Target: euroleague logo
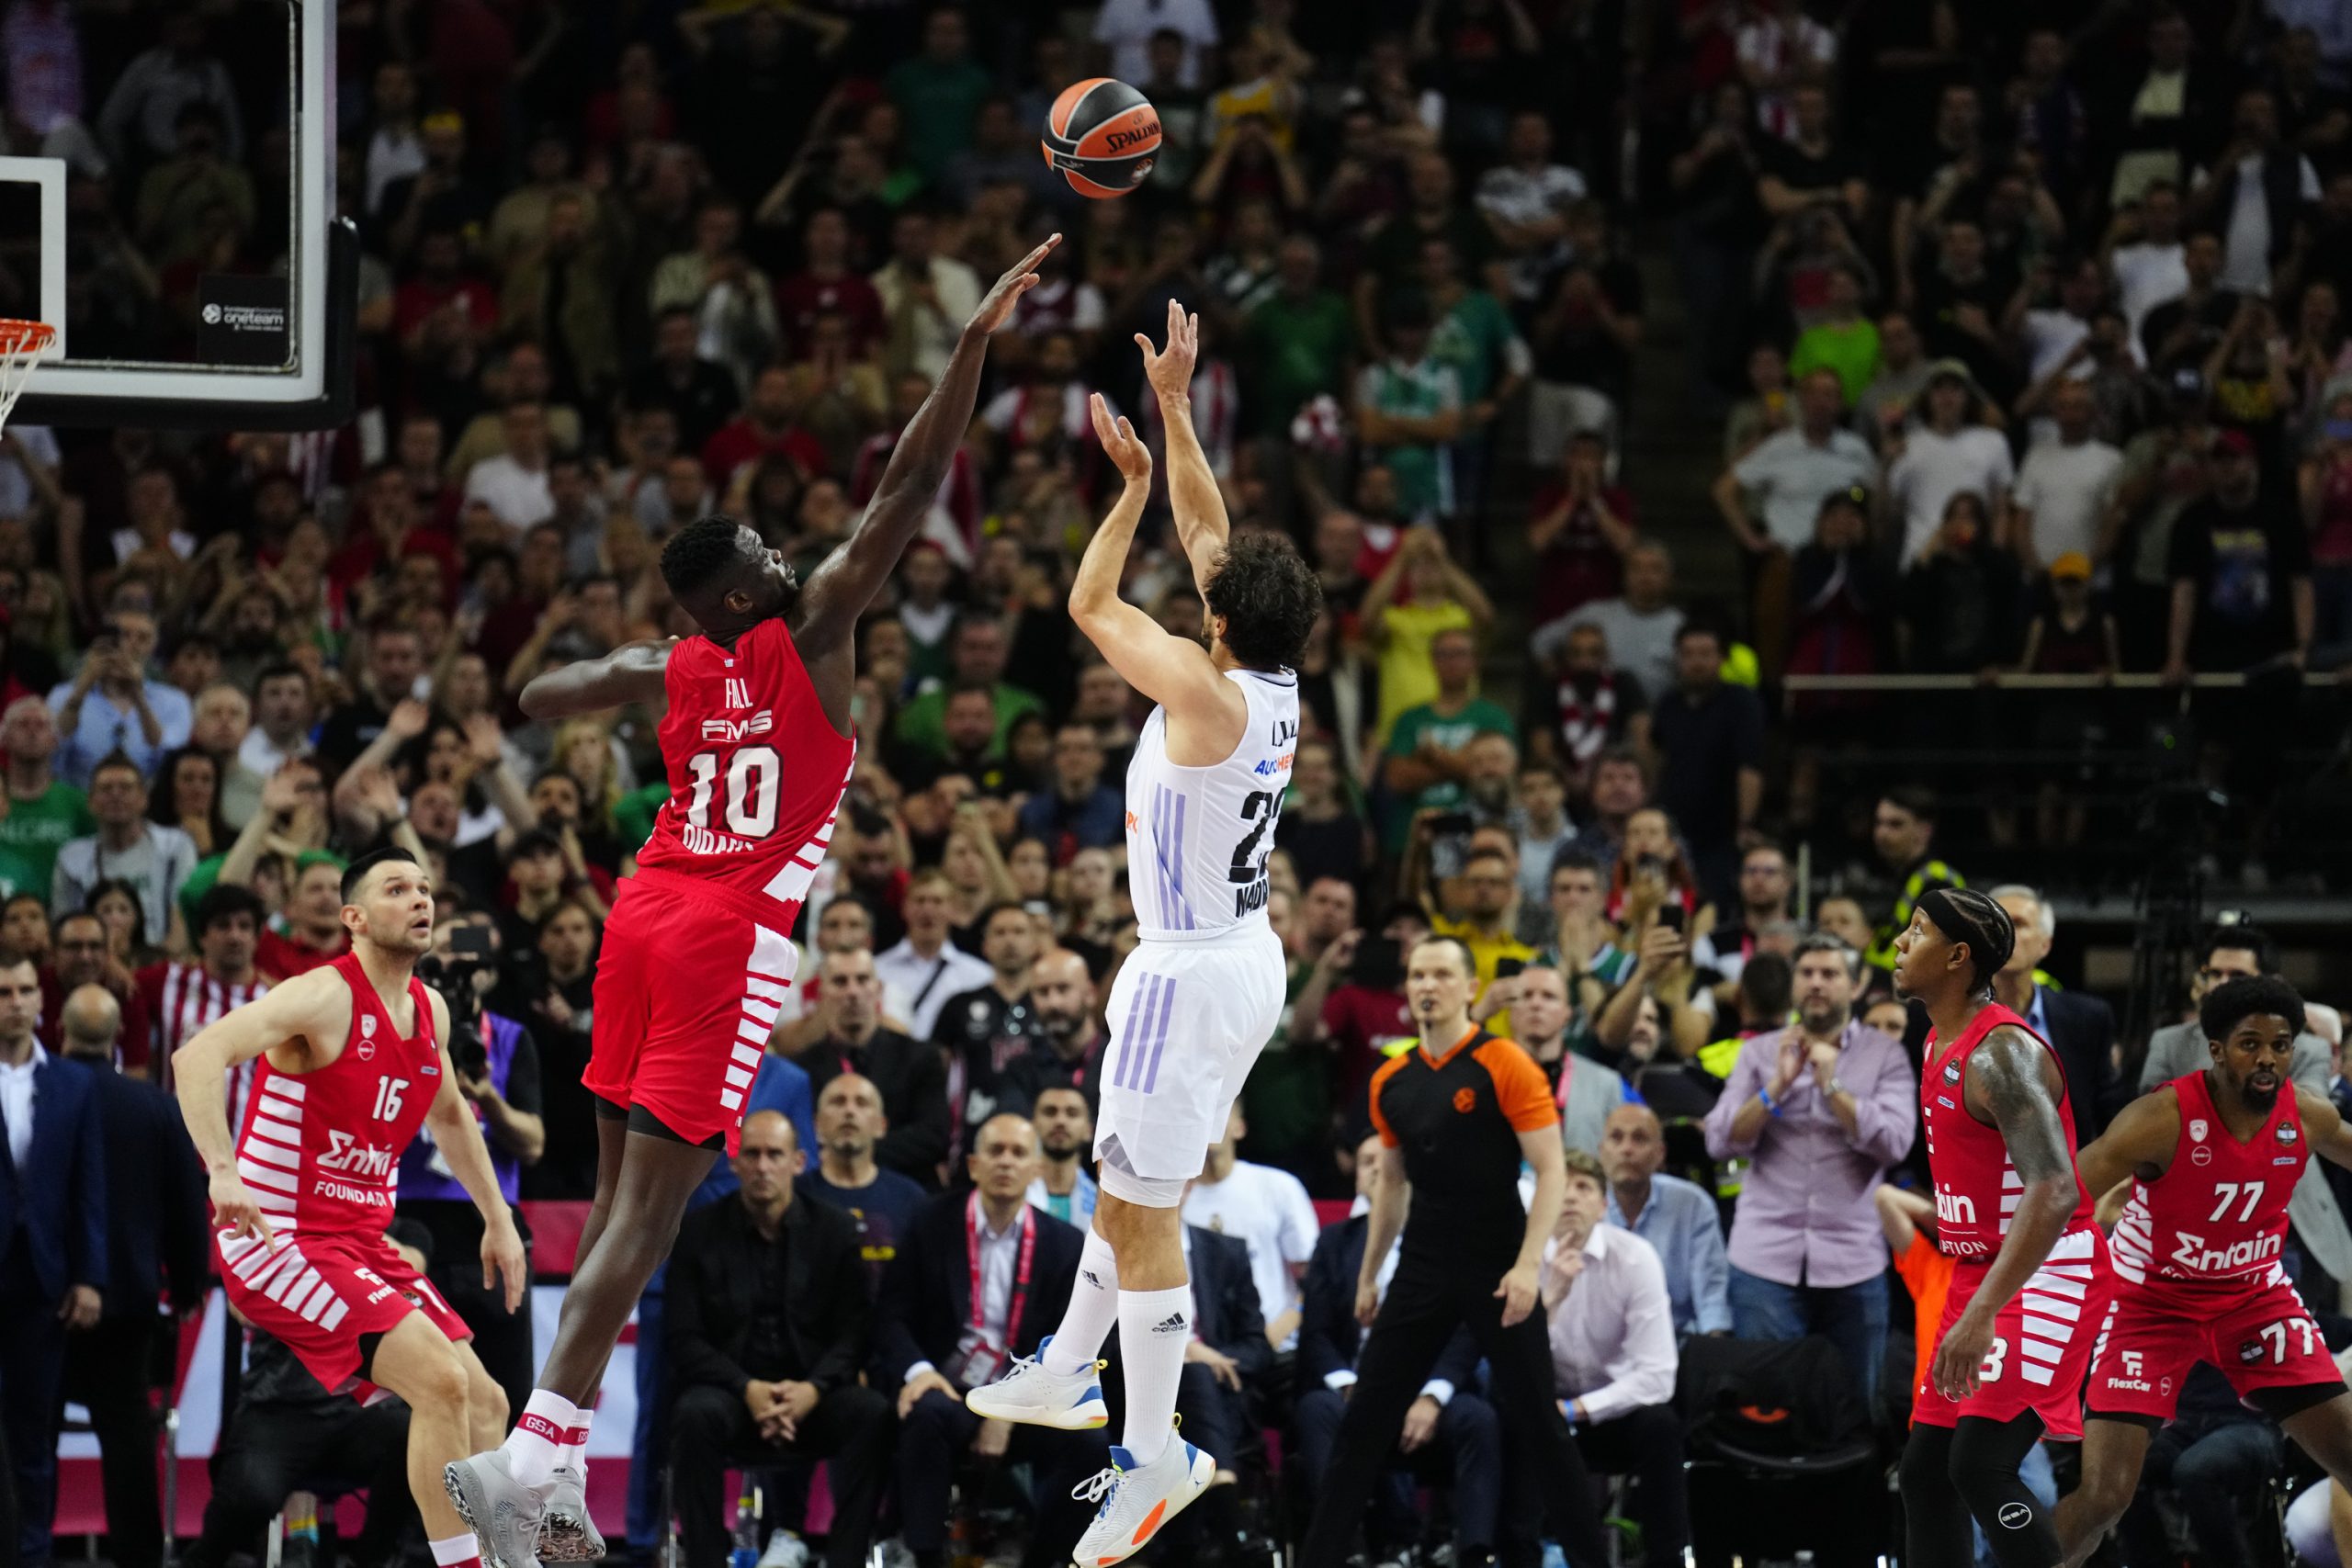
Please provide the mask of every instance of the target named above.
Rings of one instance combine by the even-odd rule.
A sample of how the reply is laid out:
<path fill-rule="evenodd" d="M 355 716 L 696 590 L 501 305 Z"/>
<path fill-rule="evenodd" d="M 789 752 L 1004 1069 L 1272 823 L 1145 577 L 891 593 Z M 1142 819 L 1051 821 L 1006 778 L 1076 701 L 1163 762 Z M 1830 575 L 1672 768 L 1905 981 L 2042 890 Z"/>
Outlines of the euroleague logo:
<path fill-rule="evenodd" d="M 1463 1086 L 1454 1092 L 1452 1102 L 1454 1110 L 1458 1112 L 1466 1114 L 1474 1111 L 1477 1101 L 1476 1094 L 1474 1089 Z"/>

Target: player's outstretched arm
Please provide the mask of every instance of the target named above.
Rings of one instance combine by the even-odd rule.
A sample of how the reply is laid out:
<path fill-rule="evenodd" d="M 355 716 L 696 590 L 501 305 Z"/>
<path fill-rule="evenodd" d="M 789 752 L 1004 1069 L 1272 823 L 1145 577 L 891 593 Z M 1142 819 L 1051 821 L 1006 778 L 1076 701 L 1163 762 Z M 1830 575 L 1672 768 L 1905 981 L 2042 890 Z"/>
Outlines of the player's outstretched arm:
<path fill-rule="evenodd" d="M 352 1007 L 350 990 L 338 971 L 322 968 L 289 980 L 207 1026 L 175 1051 L 172 1059 L 175 1093 L 191 1138 L 207 1172 L 216 1226 L 268 1239 L 272 1231 L 237 1170 L 234 1154 L 235 1136 L 227 1121 L 226 1082 L 228 1072 L 291 1040 L 342 1042 L 349 1033 Z"/>
<path fill-rule="evenodd" d="M 1134 334 L 1143 356 L 1146 376 L 1161 408 L 1165 423 L 1170 501 L 1178 539 L 1203 594 L 1229 536 L 1229 520 L 1222 493 L 1192 421 L 1189 391 L 1198 356 L 1198 318 L 1171 299 L 1169 304 L 1167 344 L 1157 351 L 1145 333 Z"/>
<path fill-rule="evenodd" d="M 436 989 L 427 987 L 436 1041 L 441 1042 L 440 1085 L 424 1120 L 453 1176 L 472 1199 L 485 1224 L 481 1250 L 483 1289 L 490 1289 L 503 1276 L 506 1308 L 510 1313 L 517 1309 L 529 1280 L 524 1250 L 474 1111 L 459 1089 L 458 1073 L 447 1048 L 451 1017 L 447 1003 Z"/>
<path fill-rule="evenodd" d="M 1074 622 L 1131 687 L 1169 708 L 1171 719 L 1216 711 L 1230 688 L 1200 644 L 1168 633 L 1143 609 L 1121 598 L 1121 578 L 1136 526 L 1149 495 L 1152 461 L 1148 449 L 1124 416 L 1114 419 L 1099 393 L 1089 400 L 1096 434 L 1125 479 L 1122 494 L 1089 542 L 1073 581 L 1069 606 Z"/>
<path fill-rule="evenodd" d="M 2099 1137 L 2078 1152 L 2076 1165 L 2083 1188 L 2105 1205 L 2104 1200 L 2136 1175 L 2151 1180 L 2165 1173 L 2177 1146 L 2179 1134 L 2178 1096 L 2166 1087 L 2128 1103 Z"/>
<path fill-rule="evenodd" d="M 900 434 L 863 519 L 848 540 L 814 570 L 803 591 L 801 617 L 793 636 L 804 656 L 848 646 L 855 626 L 923 525 L 972 419 L 989 338 L 1010 320 L 1016 301 L 1039 281 L 1035 268 L 1062 238 L 1056 232 L 999 278 L 964 329 L 944 375 Z"/>
<path fill-rule="evenodd" d="M 557 720 L 637 704 L 656 704 L 666 695 L 666 667 L 676 638 L 626 643 L 602 658 L 576 661 L 539 674 L 528 682 L 517 700 L 526 715 L 536 721 Z"/>
<path fill-rule="evenodd" d="M 2043 1077 L 2044 1049 L 2022 1032 L 2007 1026 L 1994 1030 L 1968 1058 L 1970 1088 L 2003 1135 L 2024 1190 L 2000 1248 L 1967 1307 L 1944 1336 L 1930 1372 L 1938 1388 L 1951 1397 L 1962 1398 L 1975 1392 L 1998 1313 L 2043 1263 L 2064 1229 L 2077 1201 L 2077 1177 L 2068 1155 L 2057 1100 Z"/>

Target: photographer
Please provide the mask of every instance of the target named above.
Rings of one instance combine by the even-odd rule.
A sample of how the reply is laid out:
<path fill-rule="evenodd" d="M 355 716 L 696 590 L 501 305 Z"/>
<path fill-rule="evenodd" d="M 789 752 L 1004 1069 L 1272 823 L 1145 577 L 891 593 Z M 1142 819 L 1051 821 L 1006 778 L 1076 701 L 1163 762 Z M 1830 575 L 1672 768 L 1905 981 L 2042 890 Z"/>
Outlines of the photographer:
<path fill-rule="evenodd" d="M 418 965 L 419 977 L 443 994 L 450 1008 L 449 1055 L 460 1092 L 472 1106 L 492 1156 L 502 1192 L 511 1208 L 519 1202 L 521 1168 L 538 1160 L 546 1145 L 537 1051 L 529 1031 L 507 1017 L 484 1010 L 481 999 L 495 985 L 495 933 L 486 915 L 458 916 L 437 929 L 432 952 Z M 499 1291 L 483 1288 L 478 1266 L 482 1230 L 480 1213 L 450 1171 L 428 1128 L 422 1128 L 401 1159 L 399 1214 L 420 1223 L 433 1235 L 435 1263 L 427 1276 L 474 1333 L 475 1350 L 514 1409 L 529 1397 L 534 1369 L 530 1302 L 509 1312 Z"/>

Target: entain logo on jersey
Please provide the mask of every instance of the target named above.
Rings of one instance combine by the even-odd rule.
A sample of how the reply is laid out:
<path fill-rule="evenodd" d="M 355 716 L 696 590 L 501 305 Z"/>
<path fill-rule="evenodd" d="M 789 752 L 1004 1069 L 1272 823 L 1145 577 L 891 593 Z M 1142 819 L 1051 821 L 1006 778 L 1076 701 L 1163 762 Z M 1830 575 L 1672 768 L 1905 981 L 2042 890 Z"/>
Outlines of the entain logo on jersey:
<path fill-rule="evenodd" d="M 2256 1263 L 2277 1258 L 2281 1253 L 2283 1237 L 2277 1234 L 2247 1238 L 2223 1248 L 2207 1248 L 2201 1236 L 2182 1230 L 2177 1234 L 2177 1245 L 2166 1261 L 2191 1274 L 2199 1275 L 2243 1270 Z"/>
<path fill-rule="evenodd" d="M 317 1156 L 318 1169 L 363 1177 L 386 1178 L 391 1172 L 396 1152 L 388 1147 L 358 1144 L 352 1133 L 331 1129 L 326 1132 L 331 1146 Z"/>

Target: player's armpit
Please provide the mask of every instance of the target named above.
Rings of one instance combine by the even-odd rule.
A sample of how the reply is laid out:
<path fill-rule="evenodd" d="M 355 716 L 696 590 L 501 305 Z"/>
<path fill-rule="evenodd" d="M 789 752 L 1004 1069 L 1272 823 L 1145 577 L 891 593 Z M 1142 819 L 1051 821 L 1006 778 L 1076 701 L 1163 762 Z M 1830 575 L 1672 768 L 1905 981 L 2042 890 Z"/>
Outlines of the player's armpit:
<path fill-rule="evenodd" d="M 630 705 L 656 703 L 666 694 L 666 666 L 676 638 L 626 643 L 600 659 L 576 661 L 542 673 L 527 683 L 517 701 L 526 716 L 536 720 L 560 719 Z"/>
<path fill-rule="evenodd" d="M 2043 1077 L 2044 1050 L 2022 1032 L 2005 1027 L 1990 1032 L 1971 1055 L 1968 1070 L 1972 1083 L 2007 1143 L 2013 1166 L 2025 1184 L 2074 1179 L 2057 1101 Z"/>

